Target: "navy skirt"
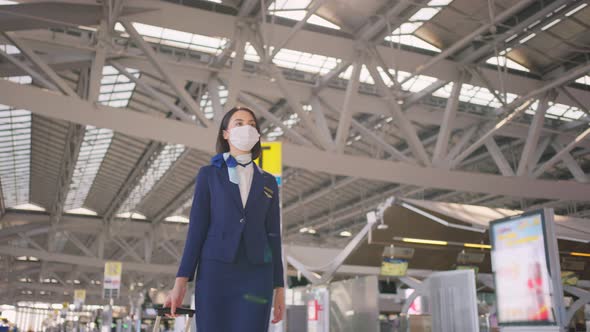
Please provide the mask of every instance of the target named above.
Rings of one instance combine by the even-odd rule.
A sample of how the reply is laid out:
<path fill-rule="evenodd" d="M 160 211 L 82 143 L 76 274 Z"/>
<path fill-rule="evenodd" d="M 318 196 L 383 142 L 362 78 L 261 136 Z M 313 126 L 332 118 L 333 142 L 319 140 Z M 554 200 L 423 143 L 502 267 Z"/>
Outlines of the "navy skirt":
<path fill-rule="evenodd" d="M 208 259 L 201 259 L 197 271 L 195 290 L 195 303 L 197 332 L 264 332 L 268 331 L 273 295 L 273 278 L 272 263 L 260 264 L 253 264 L 247 259 L 243 237 L 240 242 L 235 261 L 231 263 Z"/>

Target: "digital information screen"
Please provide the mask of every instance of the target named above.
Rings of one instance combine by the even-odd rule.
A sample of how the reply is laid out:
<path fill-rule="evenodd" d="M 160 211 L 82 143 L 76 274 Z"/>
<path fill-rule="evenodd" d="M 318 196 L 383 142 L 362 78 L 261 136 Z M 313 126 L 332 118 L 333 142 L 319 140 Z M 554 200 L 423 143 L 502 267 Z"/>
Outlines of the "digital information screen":
<path fill-rule="evenodd" d="M 548 264 L 544 213 L 540 211 L 532 214 L 527 214 L 514 218 L 500 220 L 490 223 L 490 233 L 492 246 L 491 257 L 496 288 L 498 315 L 498 322 L 502 325 L 556 325 L 551 295 L 552 285 Z"/>

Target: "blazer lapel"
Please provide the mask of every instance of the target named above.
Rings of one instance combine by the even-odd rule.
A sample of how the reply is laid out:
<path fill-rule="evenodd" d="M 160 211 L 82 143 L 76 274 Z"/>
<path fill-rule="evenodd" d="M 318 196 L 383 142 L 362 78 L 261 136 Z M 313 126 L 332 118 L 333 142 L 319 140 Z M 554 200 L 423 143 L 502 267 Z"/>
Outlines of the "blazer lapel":
<path fill-rule="evenodd" d="M 241 212 L 244 208 L 242 203 L 241 196 L 239 191 L 239 187 L 237 184 L 233 183 L 229 180 L 229 177 L 228 172 L 226 167 L 222 167 L 222 182 L 223 184 L 226 188 L 233 200 L 235 204 L 236 203 Z"/>
<path fill-rule="evenodd" d="M 262 192 L 264 184 L 264 180 L 261 171 L 256 164 L 253 163 L 253 176 L 251 185 L 246 204 L 245 209 L 247 209 L 252 206 L 258 197 Z"/>

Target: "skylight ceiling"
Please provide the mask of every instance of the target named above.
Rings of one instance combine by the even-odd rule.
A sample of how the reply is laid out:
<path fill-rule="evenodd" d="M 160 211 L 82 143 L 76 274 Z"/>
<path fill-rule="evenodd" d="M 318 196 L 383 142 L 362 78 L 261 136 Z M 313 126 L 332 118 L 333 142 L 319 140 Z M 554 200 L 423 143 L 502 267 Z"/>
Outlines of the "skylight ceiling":
<path fill-rule="evenodd" d="M 287 49 L 282 48 L 273 59 L 273 62 L 277 65 L 284 68 L 299 70 L 316 74 L 325 74 L 336 67 L 341 61 L 340 59 L 330 57 Z"/>
<path fill-rule="evenodd" d="M 558 119 L 564 121 L 568 121 L 577 120 L 586 114 L 578 108 L 558 103 L 549 102 L 549 107 L 546 112 L 545 117 L 554 119 Z M 536 109 L 537 102 L 535 102 L 530 108 L 524 111 L 529 114 L 534 114 Z"/>
<path fill-rule="evenodd" d="M 488 59 L 485 63 L 491 64 L 496 66 L 509 68 L 515 70 L 526 72 L 530 72 L 530 70 L 524 66 L 509 58 L 509 54 L 512 50 L 512 48 L 509 48 L 500 52 L 499 52 L 497 57 L 495 56 Z"/>
<path fill-rule="evenodd" d="M 130 81 L 127 77 L 121 74 L 112 66 L 105 66 L 103 69 L 103 77 L 101 81 L 100 94 L 98 99 L 101 104 L 113 107 L 127 107 L 127 106 L 135 88 L 135 83 Z M 140 75 L 138 70 L 127 68 L 125 69 L 138 79 Z"/>
<path fill-rule="evenodd" d="M 581 77 L 575 81 L 577 83 L 586 85 L 590 86 L 590 76 L 588 75 L 584 75 L 586 76 Z"/>
<path fill-rule="evenodd" d="M 86 132 L 80 150 L 72 178 L 72 181 L 69 189 L 64 208 L 66 211 L 82 207 L 106 153 L 112 140 L 113 131 L 109 129 L 103 129 L 92 126 L 86 126 Z"/>
<path fill-rule="evenodd" d="M 495 97 L 487 88 L 467 84 L 463 84 L 461 89 L 460 98 L 459 96 L 460 101 L 495 108 L 502 106 L 502 103 L 498 100 Z M 433 93 L 433 96 L 444 98 L 449 98 L 454 83 L 452 82 L 447 84 Z M 504 97 L 506 98 L 505 102 L 509 103 L 516 99 L 517 95 L 509 93 Z M 500 91 L 496 91 L 497 95 L 501 95 Z"/>
<path fill-rule="evenodd" d="M 11 108 L 8 106 L 0 105 L 0 180 L 6 208 L 29 203 L 30 175 L 31 143 L 31 112 L 24 110 Z"/>
<path fill-rule="evenodd" d="M 204 114 L 207 119 L 212 119 L 214 116 L 213 104 L 209 94 L 209 92 L 205 92 L 201 98 L 200 103 L 200 107 Z M 226 87 L 220 84 L 218 89 L 219 93 L 220 105 L 224 105 L 227 100 L 228 95 L 228 91 Z"/>
<path fill-rule="evenodd" d="M 493 94 L 487 89 L 483 87 L 474 86 L 469 84 L 463 84 L 462 87 L 459 99 L 463 102 L 490 107 L 495 108 L 502 106 L 501 102 L 497 100 Z M 545 117 L 555 119 L 559 119 L 563 121 L 570 121 L 579 119 L 585 114 L 579 108 L 562 104 L 550 102 Z M 433 96 L 444 98 L 449 98 L 453 85 L 452 81 L 433 93 Z M 525 112 L 528 114 L 534 114 L 537 108 L 538 100 L 530 105 Z M 518 97 L 517 95 L 511 93 L 507 93 L 505 102 L 510 103 Z M 495 91 L 498 95 L 502 95 L 499 91 Z"/>
<path fill-rule="evenodd" d="M 160 27 L 156 26 L 138 23 L 133 23 L 134 28 L 142 35 L 145 40 L 151 43 L 166 45 L 178 48 L 199 51 L 217 55 L 221 52 L 228 42 L 228 39 L 224 38 L 211 37 L 170 29 Z M 124 27 L 118 23 L 116 24 L 115 30 L 123 32 L 125 31 Z M 126 33 L 122 34 L 127 37 L 129 36 Z"/>
<path fill-rule="evenodd" d="M 305 17 L 308 8 L 312 0 L 277 0 L 270 4 L 268 10 L 270 14 L 290 19 L 297 21 L 301 21 Z M 341 27 L 317 15 L 312 14 L 306 22 L 307 23 L 325 27 L 337 30 Z"/>
<path fill-rule="evenodd" d="M 438 53 L 441 52 L 441 49 L 419 37 L 415 35 L 415 32 L 426 22 L 430 20 L 440 12 L 447 5 L 453 1 L 451 0 L 433 0 L 428 3 L 426 7 L 420 9 L 405 22 L 392 32 L 390 36 L 385 37 L 385 40 L 391 42 Z"/>
<path fill-rule="evenodd" d="M 83 204 L 93 183 L 105 155 L 112 140 L 113 134 L 113 130 L 107 129 L 97 128 L 93 126 L 87 126 L 84 139 L 80 149 L 74 172 L 64 208 L 67 211 L 83 207 Z M 101 104 L 113 107 L 125 107 L 127 106 L 135 88 L 135 83 L 131 82 L 127 77 L 121 74 L 113 66 L 104 66 L 101 82 L 100 93 L 98 99 Z M 129 68 L 125 68 L 136 77 L 140 75 L 139 71 Z"/>
<path fill-rule="evenodd" d="M 143 176 L 139 183 L 133 190 L 126 200 L 121 206 L 119 210 L 119 213 L 133 212 L 138 203 L 149 193 L 160 178 L 165 174 L 178 158 L 185 150 L 185 146 L 178 144 L 170 144 L 165 146 L 155 161 L 151 164 L 149 168 Z"/>

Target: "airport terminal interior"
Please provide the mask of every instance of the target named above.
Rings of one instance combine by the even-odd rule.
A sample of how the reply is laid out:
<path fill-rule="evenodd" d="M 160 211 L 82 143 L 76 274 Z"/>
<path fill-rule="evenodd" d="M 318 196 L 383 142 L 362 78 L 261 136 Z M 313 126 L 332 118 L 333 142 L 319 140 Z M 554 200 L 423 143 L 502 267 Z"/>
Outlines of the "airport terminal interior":
<path fill-rule="evenodd" d="M 167 317 L 161 313 L 182 259 L 189 224 L 201 222 L 190 212 L 200 207 L 193 201 L 198 172 L 218 153 L 216 142 L 223 115 L 235 106 L 246 107 L 257 115 L 262 153 L 255 163 L 278 182 L 285 308 L 281 322 L 269 324 L 268 332 L 387 332 L 590 331 L 590 0 L 0 0 L 0 332 L 249 332 L 253 329 L 200 331 L 193 316 Z M 195 282 L 190 282 L 182 306 L 195 309 Z M 222 313 L 229 322 L 238 316 L 230 311 Z"/>

